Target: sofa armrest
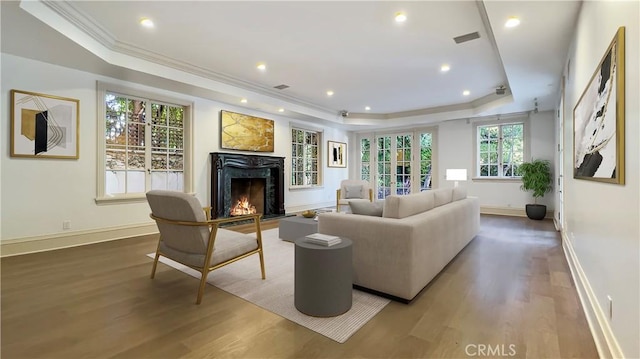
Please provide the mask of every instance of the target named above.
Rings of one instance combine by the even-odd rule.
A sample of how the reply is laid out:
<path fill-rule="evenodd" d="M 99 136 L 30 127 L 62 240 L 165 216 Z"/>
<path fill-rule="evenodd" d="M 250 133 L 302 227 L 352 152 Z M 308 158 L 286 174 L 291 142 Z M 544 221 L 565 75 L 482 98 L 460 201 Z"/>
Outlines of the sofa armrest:
<path fill-rule="evenodd" d="M 318 232 L 348 238 L 353 241 L 353 264 L 354 268 L 353 279 L 355 284 L 368 288 L 381 291 L 402 298 L 411 298 L 407 283 L 411 277 L 411 272 L 414 265 L 412 258 L 416 243 L 416 237 L 415 226 L 409 224 L 402 220 L 353 214 L 327 213 L 320 213 L 318 219 Z"/>

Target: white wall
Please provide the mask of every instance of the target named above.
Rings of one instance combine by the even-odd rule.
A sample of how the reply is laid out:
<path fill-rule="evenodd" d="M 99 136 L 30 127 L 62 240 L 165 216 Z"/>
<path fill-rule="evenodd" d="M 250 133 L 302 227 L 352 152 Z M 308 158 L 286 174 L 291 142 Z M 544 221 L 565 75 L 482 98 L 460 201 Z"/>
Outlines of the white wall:
<path fill-rule="evenodd" d="M 566 150 L 564 156 L 566 234 L 578 261 L 595 296 L 599 309 L 608 314 L 608 294 L 613 298 L 613 319 L 607 319 L 613 333 L 625 357 L 632 358 L 640 357 L 640 193 L 640 104 L 637 100 L 640 96 L 640 69 L 639 47 L 640 1 L 587 1 L 583 3 L 569 55 L 570 70 L 564 72 L 568 79 L 566 88 L 564 116 L 565 133 L 564 138 Z M 572 111 L 614 36 L 619 26 L 626 26 L 626 68 L 625 151 L 626 185 L 619 185 L 572 179 Z"/>
<path fill-rule="evenodd" d="M 2 224 L 0 239 L 5 240 L 66 233 L 62 229 L 62 221 L 71 220 L 72 231 L 102 229 L 150 222 L 147 202 L 121 204 L 97 205 L 94 200 L 96 196 L 96 145 L 97 141 L 96 84 L 97 80 L 139 88 L 145 91 L 183 99 L 194 102 L 194 188 L 202 204 L 209 204 L 209 152 L 222 151 L 219 147 L 219 111 L 223 109 L 275 119 L 275 151 L 266 155 L 290 158 L 290 127 L 291 119 L 218 103 L 208 100 L 143 86 L 2 53 L 1 58 L 1 100 L 3 104 L 10 104 L 10 89 L 16 89 L 73 98 L 80 100 L 80 158 L 76 160 L 39 159 L 31 158 L 10 158 L 8 145 L 2 146 L 0 180 Z M 324 186 L 320 188 L 288 191 L 290 164 L 285 159 L 285 205 L 287 211 L 317 207 L 333 203 L 340 179 L 347 177 L 347 169 L 327 169 L 324 151 L 322 157 Z M 326 152 L 326 139 L 348 142 L 347 132 L 325 126 L 297 123 L 299 125 L 324 131 L 323 148 Z M 8 134 L 10 126 L 10 106 L 2 106 L 2 133 Z"/>
<path fill-rule="evenodd" d="M 480 206 L 504 209 L 524 209 L 526 204 L 534 202 L 530 193 L 520 190 L 521 181 L 510 181 L 472 180 L 475 157 L 474 156 L 473 141 L 475 135 L 473 122 L 468 122 L 464 120 L 456 120 L 442 123 L 438 127 L 438 147 L 437 151 L 439 172 L 439 187 L 452 187 L 454 183 L 445 180 L 445 172 L 447 168 L 466 168 L 469 175 L 469 180 L 458 185 L 467 187 L 469 195 L 479 197 Z M 537 159 L 545 159 L 555 163 L 554 150 L 554 117 L 552 111 L 532 113 L 529 121 L 530 145 L 531 157 Z M 547 205 L 548 210 L 552 210 L 554 205 L 554 193 L 550 192 L 537 202 Z"/>

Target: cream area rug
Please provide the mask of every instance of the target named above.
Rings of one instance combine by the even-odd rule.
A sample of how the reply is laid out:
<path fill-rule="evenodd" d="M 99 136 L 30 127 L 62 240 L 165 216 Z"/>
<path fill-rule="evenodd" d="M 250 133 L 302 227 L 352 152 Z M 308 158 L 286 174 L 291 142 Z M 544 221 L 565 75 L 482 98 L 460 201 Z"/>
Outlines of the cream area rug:
<path fill-rule="evenodd" d="M 388 299 L 377 296 L 357 290 L 353 290 L 352 308 L 347 312 L 339 316 L 328 318 L 311 317 L 297 311 L 294 305 L 294 244 L 279 239 L 277 228 L 263 231 L 263 244 L 265 261 L 266 279 L 262 280 L 260 276 L 259 257 L 254 255 L 211 272 L 207 279 L 208 283 L 285 318 L 338 342 L 343 343 L 379 312 L 389 303 Z M 200 273 L 188 267 L 161 256 L 161 262 L 199 279 Z M 151 253 L 148 257 L 153 258 L 155 254 Z"/>

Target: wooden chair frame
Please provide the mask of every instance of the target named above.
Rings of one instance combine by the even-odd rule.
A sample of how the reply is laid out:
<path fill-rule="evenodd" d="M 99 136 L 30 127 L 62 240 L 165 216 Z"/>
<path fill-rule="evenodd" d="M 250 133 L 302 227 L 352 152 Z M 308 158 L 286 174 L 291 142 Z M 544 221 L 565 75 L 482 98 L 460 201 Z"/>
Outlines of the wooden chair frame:
<path fill-rule="evenodd" d="M 158 245 L 151 273 L 151 279 L 154 278 L 158 262 L 160 255 L 173 260 L 200 272 L 201 276 L 197 297 L 196 304 L 200 304 L 201 302 L 207 277 L 210 272 L 214 270 L 254 254 L 259 254 L 262 279 L 265 280 L 265 271 L 263 251 L 262 238 L 260 226 L 260 219 L 263 214 L 252 214 L 219 219 L 209 220 L 205 222 L 177 221 L 154 216 L 151 212 L 150 217 L 156 221 L 177 225 L 192 226 L 206 226 L 211 227 L 209 239 L 207 246 L 205 259 L 203 267 L 193 266 L 176 260 L 160 252 L 160 243 L 162 238 L 158 241 Z M 216 234 L 220 224 L 244 220 L 253 220 L 256 226 L 256 232 L 258 248 L 213 266 L 210 265 L 215 245 Z"/>

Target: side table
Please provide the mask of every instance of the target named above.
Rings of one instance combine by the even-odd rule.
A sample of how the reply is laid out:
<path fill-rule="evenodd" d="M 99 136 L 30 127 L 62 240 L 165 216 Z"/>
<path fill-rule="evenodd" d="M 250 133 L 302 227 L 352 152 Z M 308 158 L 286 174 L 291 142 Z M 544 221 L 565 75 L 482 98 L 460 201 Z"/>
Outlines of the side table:
<path fill-rule="evenodd" d="M 352 305 L 352 285 L 353 281 L 352 264 L 352 240 L 342 237 L 342 242 L 332 246 L 326 246 L 310 243 L 303 237 L 295 240 L 295 276 L 294 299 L 295 307 L 301 312 L 310 316 L 323 317 L 337 316 L 348 311 Z"/>
<path fill-rule="evenodd" d="M 318 222 L 312 218 L 307 218 L 300 216 L 293 216 L 280 219 L 279 224 L 279 238 L 280 238 L 286 241 L 293 242 L 299 237 L 303 237 L 309 234 L 316 233 L 318 228 Z"/>

